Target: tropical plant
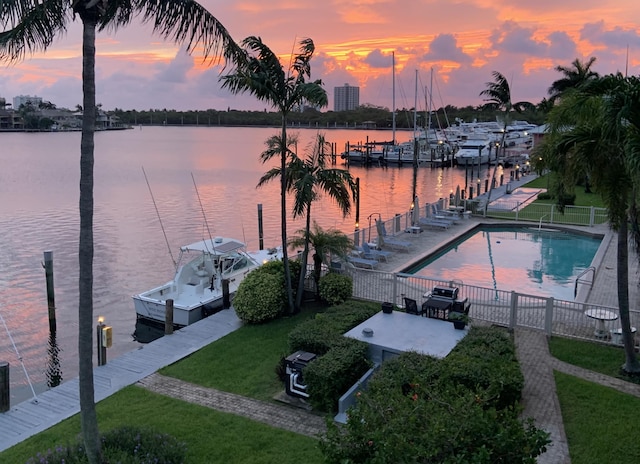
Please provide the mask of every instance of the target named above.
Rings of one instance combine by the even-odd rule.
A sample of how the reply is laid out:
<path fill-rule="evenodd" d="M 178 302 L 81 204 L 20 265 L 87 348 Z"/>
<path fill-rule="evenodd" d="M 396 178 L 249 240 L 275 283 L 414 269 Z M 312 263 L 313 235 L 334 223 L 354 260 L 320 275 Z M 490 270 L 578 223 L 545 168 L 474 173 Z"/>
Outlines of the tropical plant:
<path fill-rule="evenodd" d="M 262 268 L 258 268 L 251 272 L 241 283 L 237 291 L 233 301 L 234 308 L 240 320 L 247 324 L 257 324 L 267 322 L 274 319 L 281 314 L 284 304 L 284 296 L 282 290 L 283 278 Z"/>
<path fill-rule="evenodd" d="M 289 146 L 287 140 L 287 117 L 292 110 L 305 103 L 315 106 L 325 107 L 328 102 L 326 91 L 322 87 L 321 80 L 306 82 L 310 75 L 310 62 L 315 50 L 314 42 L 308 38 L 300 41 L 299 53 L 293 56 L 286 71 L 275 53 L 258 37 L 250 36 L 242 41 L 243 53 L 238 56 L 236 69 L 221 78 L 223 88 L 227 88 L 233 93 L 249 92 L 260 100 L 268 102 L 280 111 L 281 119 L 280 152 L 281 194 L 281 228 L 283 255 L 285 270 L 285 287 L 287 292 L 289 313 L 295 312 L 295 308 L 288 257 L 286 197 L 287 189 L 287 155 Z"/>
<path fill-rule="evenodd" d="M 602 197 L 607 208 L 609 224 L 617 233 L 617 279 L 618 303 L 625 355 L 623 370 L 629 373 L 640 373 L 640 364 L 636 357 L 629 312 L 629 298 L 628 239 L 630 235 L 636 247 L 636 259 L 640 259 L 637 249 L 640 244 L 640 236 L 638 195 L 640 186 L 640 79 L 636 77 L 624 77 L 619 73 L 591 79 L 569 95 L 565 95 L 550 115 L 549 124 L 550 131 L 540 149 L 540 154 L 548 159 L 545 164 L 558 175 L 553 188 L 556 198 L 562 198 L 572 191 L 578 179 L 587 171 L 594 187 Z"/>
<path fill-rule="evenodd" d="M 331 272 L 322 277 L 318 283 L 318 289 L 320 297 L 330 305 L 338 305 L 343 303 L 353 296 L 353 280 L 349 275 L 345 275 Z"/>
<path fill-rule="evenodd" d="M 572 67 L 556 66 L 555 70 L 563 74 L 563 77 L 553 82 L 548 91 L 550 97 L 549 101 L 553 104 L 566 92 L 572 89 L 576 89 L 588 81 L 599 77 L 598 73 L 591 70 L 591 66 L 595 63 L 596 57 L 591 57 L 588 61 L 584 62 L 577 58 L 571 63 Z"/>
<path fill-rule="evenodd" d="M 303 246 L 301 269 L 306 269 L 309 250 L 311 227 L 311 208 L 313 201 L 319 197 L 322 192 L 326 192 L 336 203 L 345 218 L 349 213 L 351 208 L 351 200 L 355 195 L 355 181 L 348 170 L 327 167 L 327 157 L 330 152 L 330 144 L 326 140 L 323 134 L 318 133 L 315 138 L 306 148 L 306 159 L 301 159 L 295 153 L 290 152 L 290 160 L 287 165 L 287 191 L 294 193 L 293 218 L 306 214 L 306 221 L 302 243 L 296 239 L 290 241 L 289 246 L 293 248 Z M 300 308 L 304 287 L 305 273 L 301 273 L 298 283 L 295 305 L 296 311 Z M 259 186 L 281 176 L 280 168 L 273 168 L 260 179 Z M 267 161 L 266 154 L 274 152 L 263 152 L 263 162 Z M 324 237 L 313 237 L 320 242 Z M 348 245 L 343 238 L 341 245 Z M 322 231 L 315 225 L 316 232 Z M 342 248 L 336 254 L 342 255 Z M 320 266 L 316 262 L 316 269 Z"/>
<path fill-rule="evenodd" d="M 500 149 L 506 150 L 505 141 L 508 126 L 511 119 L 511 114 L 513 111 L 520 112 L 527 110 L 531 110 L 535 108 L 531 103 L 525 101 L 512 103 L 510 86 L 506 77 L 496 70 L 491 73 L 495 81 L 486 83 L 486 89 L 480 92 L 480 96 L 485 97 L 485 103 L 484 108 L 502 112 L 503 126 L 502 136 L 500 144 Z M 496 162 L 493 172 L 490 187 L 484 207 L 485 213 L 491 198 L 491 194 L 494 187 L 498 163 Z"/>
<path fill-rule="evenodd" d="M 95 65 L 96 31 L 124 27 L 140 16 L 144 23 L 152 23 L 154 32 L 163 37 L 185 45 L 188 52 L 201 49 L 205 59 L 213 59 L 223 46 L 226 58 L 230 58 L 238 48 L 227 31 L 219 21 L 200 4 L 191 0 L 72 0 L 4 0 L 0 9 L 0 23 L 4 29 L 0 33 L 0 61 L 13 61 L 22 59 L 27 52 L 31 53 L 47 50 L 57 36 L 65 34 L 70 22 L 79 17 L 83 25 L 82 48 L 83 113 L 81 143 L 79 212 L 80 216 L 79 257 L 79 324 L 78 328 L 79 388 L 83 436 L 88 459 L 91 464 L 99 462 L 100 446 L 94 395 L 92 355 L 93 351 L 93 212 L 94 208 L 93 193 L 94 137 L 96 117 L 96 88 Z"/>
<path fill-rule="evenodd" d="M 342 232 L 335 229 L 324 230 L 314 221 L 312 229 L 306 228 L 298 231 L 298 236 L 293 238 L 288 244 L 293 248 L 304 246 L 305 250 L 304 254 L 308 254 L 309 245 L 313 248 L 314 252 L 312 257 L 314 264 L 313 276 L 316 288 L 316 298 L 319 298 L 319 286 L 322 270 L 322 265 L 328 263 L 331 256 L 335 256 L 344 258 L 353 247 L 353 241 Z M 301 269 L 306 269 L 306 260 L 303 256 L 304 264 Z M 303 272 L 300 278 L 304 278 Z"/>

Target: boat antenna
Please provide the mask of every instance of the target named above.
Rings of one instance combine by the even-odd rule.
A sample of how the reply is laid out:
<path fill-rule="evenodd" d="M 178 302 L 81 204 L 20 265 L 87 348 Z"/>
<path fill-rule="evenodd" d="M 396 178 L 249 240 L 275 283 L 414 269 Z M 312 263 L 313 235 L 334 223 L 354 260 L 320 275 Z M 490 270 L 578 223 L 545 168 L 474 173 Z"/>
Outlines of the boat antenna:
<path fill-rule="evenodd" d="M 157 216 L 159 220 L 160 224 L 168 249 L 171 258 L 175 268 L 177 268 L 177 263 L 173 255 L 166 233 L 162 222 L 156 202 L 149 183 L 144 167 L 142 165 L 142 170 L 152 199 Z"/>
<path fill-rule="evenodd" d="M 200 196 L 198 190 L 193 173 L 191 173 L 191 175 L 194 186 L 199 203 L 204 220 L 205 225 L 213 248 L 214 253 L 215 251 L 215 246 L 206 216 Z"/>

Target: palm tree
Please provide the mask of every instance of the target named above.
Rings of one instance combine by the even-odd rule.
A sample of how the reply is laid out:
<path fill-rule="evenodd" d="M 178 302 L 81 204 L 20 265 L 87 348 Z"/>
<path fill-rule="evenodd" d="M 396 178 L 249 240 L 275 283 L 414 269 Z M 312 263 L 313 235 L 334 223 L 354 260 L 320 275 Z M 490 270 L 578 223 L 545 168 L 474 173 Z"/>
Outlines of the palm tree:
<path fill-rule="evenodd" d="M 287 117 L 292 110 L 305 103 L 322 107 L 326 106 L 328 102 L 326 91 L 322 87 L 321 80 L 306 82 L 310 75 L 310 62 L 316 47 L 311 39 L 304 39 L 300 41 L 299 53 L 293 56 L 288 68 L 285 70 L 279 59 L 259 37 L 251 36 L 243 40 L 244 53 L 238 57 L 235 70 L 222 77 L 223 87 L 228 89 L 233 93 L 249 92 L 262 101 L 268 102 L 280 112 L 281 116 L 280 154 L 281 158 L 280 170 L 281 176 L 281 230 L 285 278 L 288 301 L 289 313 L 295 312 L 287 248 L 287 225 L 286 203 L 287 181 Z"/>
<path fill-rule="evenodd" d="M 484 108 L 494 111 L 503 111 L 503 129 L 500 147 L 506 151 L 505 141 L 507 130 L 509 124 L 512 111 L 521 112 L 525 110 L 530 110 L 536 108 L 530 102 L 522 102 L 512 103 L 510 87 L 508 81 L 504 75 L 497 71 L 493 71 L 492 75 L 495 81 L 486 83 L 486 89 L 480 92 L 480 96 L 485 97 L 485 103 Z M 491 198 L 491 194 L 494 186 L 498 163 L 496 162 L 492 175 L 491 186 L 485 204 L 485 214 Z"/>
<path fill-rule="evenodd" d="M 323 263 L 328 263 L 330 256 L 338 256 L 344 258 L 353 247 L 353 241 L 343 233 L 334 229 L 324 230 L 314 221 L 312 230 L 302 229 L 298 231 L 298 236 L 294 237 L 290 242 L 290 246 L 295 248 L 302 246 L 308 247 L 310 245 L 314 250 L 313 258 L 314 266 L 314 271 L 313 273 L 316 290 L 316 298 L 319 298 L 319 281 L 321 277 L 322 267 Z"/>
<path fill-rule="evenodd" d="M 571 63 L 572 67 L 556 66 L 555 70 L 563 74 L 563 77 L 553 82 L 548 91 L 551 103 L 555 103 L 564 93 L 572 89 L 576 89 L 588 81 L 599 77 L 598 73 L 591 70 L 591 66 L 595 63 L 596 57 L 591 57 L 588 61 L 582 62 L 577 58 Z"/>
<path fill-rule="evenodd" d="M 294 218 L 306 214 L 306 235 L 310 234 L 311 224 L 311 208 L 313 201 L 317 199 L 320 194 L 320 190 L 328 194 L 337 204 L 344 218 L 351 212 L 351 200 L 355 194 L 355 182 L 349 171 L 327 167 L 327 155 L 330 151 L 330 143 L 326 141 L 323 134 L 318 133 L 313 141 L 307 146 L 306 151 L 307 157 L 303 160 L 294 153 L 290 152 L 286 171 L 287 183 L 287 191 L 295 193 L 293 212 Z M 309 250 L 309 239 L 303 242 L 304 249 L 302 256 L 302 270 L 297 288 L 295 306 L 297 312 L 300 308 L 304 289 L 305 272 L 307 265 L 307 258 Z M 281 169 L 273 168 L 260 179 L 259 186 L 281 176 Z M 272 150 L 263 153 L 263 162 L 269 159 L 275 154 Z"/>
<path fill-rule="evenodd" d="M 609 224 L 617 233 L 617 279 L 618 303 L 625 354 L 624 370 L 629 373 L 640 373 L 640 364 L 636 357 L 629 311 L 629 297 L 628 240 L 630 235 L 638 250 L 640 238 L 638 194 L 640 173 L 640 78 L 626 78 L 619 74 L 593 79 L 570 94 L 566 94 L 550 116 L 550 136 L 543 141 L 545 156 L 549 156 L 551 169 L 560 175 L 554 188 L 558 196 L 571 190 L 585 168 L 590 172 L 592 184 L 602 196 L 608 211 Z"/>
<path fill-rule="evenodd" d="M 230 35 L 218 20 L 201 5 L 192 0 L 72 0 L 4 0 L 0 12 L 0 19 L 4 29 L 0 34 L 0 60 L 11 61 L 22 59 L 27 52 L 31 53 L 47 50 L 57 36 L 65 33 L 68 25 L 77 15 L 83 23 L 82 47 L 83 113 L 81 142 L 79 211 L 80 217 L 79 252 L 79 326 L 78 330 L 79 386 L 82 432 L 89 463 L 98 463 L 101 455 L 95 406 L 92 357 L 93 349 L 93 212 L 94 208 L 93 195 L 94 136 L 96 116 L 95 49 L 96 30 L 115 29 L 127 25 L 135 18 L 140 17 L 144 23 L 152 22 L 154 32 L 185 46 L 190 53 L 198 47 L 203 50 L 204 58 L 212 60 L 223 46 L 226 58 L 230 58 L 237 48 Z"/>

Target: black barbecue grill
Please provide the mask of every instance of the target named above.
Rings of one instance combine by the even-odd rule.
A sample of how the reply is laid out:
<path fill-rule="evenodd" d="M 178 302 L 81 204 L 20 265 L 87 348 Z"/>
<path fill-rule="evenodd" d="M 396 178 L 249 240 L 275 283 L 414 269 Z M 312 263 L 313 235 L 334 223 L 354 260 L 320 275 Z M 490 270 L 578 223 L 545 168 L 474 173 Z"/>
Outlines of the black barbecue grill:
<path fill-rule="evenodd" d="M 285 358 L 285 367 L 286 371 L 285 388 L 287 394 L 293 396 L 304 398 L 308 398 L 309 395 L 306 391 L 308 386 L 304 383 L 303 376 L 303 369 L 311 362 L 317 358 L 316 354 L 303 351 L 298 351 Z"/>
<path fill-rule="evenodd" d="M 435 286 L 433 291 L 426 295 L 427 299 L 422 305 L 422 311 L 426 316 L 446 320 L 449 312 L 454 311 L 468 313 L 470 305 L 467 298 L 463 300 L 458 299 L 459 287 L 441 287 Z"/>

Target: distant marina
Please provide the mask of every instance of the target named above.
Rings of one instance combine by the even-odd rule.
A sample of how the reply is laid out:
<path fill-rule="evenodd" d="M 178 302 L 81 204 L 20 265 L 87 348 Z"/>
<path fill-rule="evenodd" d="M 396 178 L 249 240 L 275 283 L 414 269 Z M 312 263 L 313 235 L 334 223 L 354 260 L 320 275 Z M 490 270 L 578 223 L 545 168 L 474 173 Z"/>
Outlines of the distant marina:
<path fill-rule="evenodd" d="M 279 186 L 275 183 L 256 190 L 259 177 L 271 167 L 258 161 L 266 139 L 278 130 L 273 128 L 200 127 L 145 127 L 141 130 L 96 132 L 95 171 L 95 209 L 94 314 L 113 327 L 113 345 L 108 356 L 115 356 L 139 347 L 132 337 L 136 316 L 131 297 L 171 278 L 172 263 L 141 168 L 145 168 L 170 245 L 175 247 L 209 238 L 191 176 L 195 179 L 213 235 L 234 236 L 246 243 L 248 250 L 258 250 L 257 205 L 263 204 L 265 247 L 279 245 Z M 38 391 L 46 389 L 48 329 L 43 251 L 53 251 L 60 367 L 63 380 L 77 376 L 77 248 L 79 229 L 78 197 L 80 133 L 2 133 L 3 148 L 0 157 L 3 166 L 0 193 L 6 200 L 0 203 L 1 248 L 0 308 L 29 376 Z M 411 209 L 413 170 L 410 166 L 378 168 L 350 165 L 351 174 L 360 179 L 360 228 L 366 228 L 378 217 L 387 219 Z M 473 169 L 457 168 L 418 169 L 416 192 L 423 204 L 451 195 L 459 187 L 489 178 L 493 169 L 485 165 Z M 16 354 L 5 332 L 0 331 L 0 359 L 12 364 L 12 403 L 31 396 Z M 313 217 L 323 228 L 335 228 L 349 233 L 355 230 L 355 209 L 344 219 L 329 199 L 322 197 Z M 348 140 L 387 139 L 389 131 L 333 129 L 327 132 L 327 139 L 337 147 L 345 146 Z M 289 131 L 300 135 L 300 150 L 319 130 L 298 127 Z M 288 224 L 290 236 L 303 227 L 303 221 L 290 219 Z"/>

